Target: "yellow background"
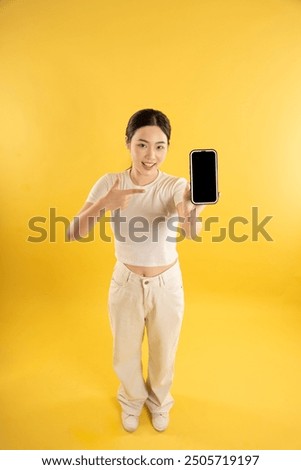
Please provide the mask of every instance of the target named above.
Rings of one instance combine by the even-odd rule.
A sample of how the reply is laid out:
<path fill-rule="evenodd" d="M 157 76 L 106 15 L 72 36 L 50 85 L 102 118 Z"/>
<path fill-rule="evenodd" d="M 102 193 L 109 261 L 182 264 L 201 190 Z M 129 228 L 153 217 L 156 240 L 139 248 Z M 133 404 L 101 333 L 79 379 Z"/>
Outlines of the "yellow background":
<path fill-rule="evenodd" d="M 300 232 L 301 186 L 300 182 L 301 36 L 301 2 L 296 0 L 154 0 L 146 3 L 137 0 L 89 1 L 72 0 L 0 1 L 0 105 L 2 202 L 1 207 L 2 298 L 1 325 L 1 449 L 300 449 L 301 436 L 300 317 Z M 64 243 L 64 223 L 57 222 L 55 242 L 29 243 L 28 236 L 36 236 L 27 225 L 34 215 L 48 218 L 43 226 L 49 231 L 49 208 L 56 208 L 57 215 L 71 219 L 84 202 L 92 185 L 101 174 L 127 169 L 130 159 L 124 144 L 125 127 L 131 114 L 144 107 L 158 108 L 169 116 L 173 128 L 170 150 L 162 171 L 188 178 L 188 152 L 193 148 L 216 148 L 219 154 L 221 200 L 217 205 L 205 208 L 204 217 L 219 216 L 219 224 L 199 242 L 184 241 L 178 246 L 184 279 L 186 300 L 185 318 L 177 359 L 173 391 L 176 401 L 169 428 L 163 435 L 154 431 L 144 410 L 139 430 L 131 436 L 122 429 L 115 395 L 118 383 L 112 368 L 111 334 L 107 314 L 107 292 L 114 260 L 114 245 L 99 240 L 89 243 Z M 260 221 L 267 215 L 274 216 L 266 227 L 274 242 L 251 240 L 251 223 L 237 226 L 236 235 L 249 234 L 247 242 L 235 243 L 228 238 L 219 244 L 211 242 L 219 227 L 227 227 L 232 216 L 251 218 L 251 206 L 258 207 Z"/>

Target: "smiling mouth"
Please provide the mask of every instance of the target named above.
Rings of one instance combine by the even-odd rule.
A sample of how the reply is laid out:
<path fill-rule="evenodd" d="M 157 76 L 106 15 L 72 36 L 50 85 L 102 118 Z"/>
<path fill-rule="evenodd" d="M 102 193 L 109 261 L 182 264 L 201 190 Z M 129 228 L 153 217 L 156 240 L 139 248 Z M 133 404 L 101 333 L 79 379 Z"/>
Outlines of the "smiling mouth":
<path fill-rule="evenodd" d="M 152 163 L 142 162 L 143 166 L 147 168 L 152 168 L 155 164 L 156 166 L 156 163 Z"/>

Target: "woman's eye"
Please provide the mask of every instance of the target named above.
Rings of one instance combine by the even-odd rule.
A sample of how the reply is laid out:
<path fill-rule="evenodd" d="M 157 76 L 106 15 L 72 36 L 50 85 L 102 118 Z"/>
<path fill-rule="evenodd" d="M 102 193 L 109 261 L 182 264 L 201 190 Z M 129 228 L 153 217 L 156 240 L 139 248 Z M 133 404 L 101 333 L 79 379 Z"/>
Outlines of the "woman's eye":
<path fill-rule="evenodd" d="M 138 146 L 144 148 L 146 145 L 142 143 L 140 144 L 138 144 Z"/>
<path fill-rule="evenodd" d="M 164 149 L 164 146 L 162 145 L 157 147 L 159 150 Z"/>

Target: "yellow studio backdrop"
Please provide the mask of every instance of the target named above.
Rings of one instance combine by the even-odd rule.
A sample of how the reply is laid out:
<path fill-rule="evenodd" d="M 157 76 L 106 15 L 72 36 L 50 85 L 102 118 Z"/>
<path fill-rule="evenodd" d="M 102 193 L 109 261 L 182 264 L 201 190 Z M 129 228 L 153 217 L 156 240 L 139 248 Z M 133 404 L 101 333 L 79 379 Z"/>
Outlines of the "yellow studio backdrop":
<path fill-rule="evenodd" d="M 0 1 L 0 104 L 2 201 L 1 208 L 2 297 L 1 322 L 1 423 L 0 440 L 2 449 L 300 449 L 301 435 L 300 373 L 301 341 L 300 299 L 301 121 L 301 2 L 296 0 L 166 0 L 142 1 L 4 0 Z M 70 220 L 81 207 L 92 185 L 102 174 L 127 169 L 130 159 L 124 144 L 125 127 L 131 114 L 144 107 L 158 108 L 168 115 L 172 124 L 172 141 L 163 171 L 188 178 L 188 152 L 193 148 L 215 148 L 219 155 L 219 189 L 222 194 L 219 203 L 204 210 L 203 218 L 216 217 L 209 230 L 202 232 L 202 242 L 185 241 L 178 244 L 186 297 L 185 318 L 177 358 L 173 391 L 176 401 L 169 429 L 161 435 L 154 430 L 144 410 L 138 431 L 131 436 L 122 429 L 115 395 L 118 383 L 112 368 L 112 340 L 107 314 L 107 293 L 114 261 L 114 244 L 100 240 L 96 229 L 94 242 L 65 243 L 64 220 Z M 33 220 L 40 231 L 32 231 Z M 263 229 L 257 227 L 267 216 Z M 224 232 L 224 240 L 215 241 Z"/>

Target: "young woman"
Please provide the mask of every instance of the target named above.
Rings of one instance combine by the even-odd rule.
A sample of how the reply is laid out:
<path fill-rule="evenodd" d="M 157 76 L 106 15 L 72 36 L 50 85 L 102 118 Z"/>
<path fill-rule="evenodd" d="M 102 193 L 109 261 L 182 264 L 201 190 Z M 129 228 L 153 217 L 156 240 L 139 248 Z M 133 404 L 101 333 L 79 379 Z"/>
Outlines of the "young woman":
<path fill-rule="evenodd" d="M 190 189 L 186 180 L 162 172 L 159 168 L 165 159 L 170 141 L 171 128 L 169 120 L 162 112 L 151 109 L 144 109 L 135 113 L 130 119 L 126 129 L 126 144 L 131 156 L 132 167 L 119 173 L 108 173 L 96 181 L 89 194 L 84 206 L 74 219 L 69 228 L 69 239 L 73 240 L 86 235 L 105 211 L 110 210 L 113 217 L 112 225 L 115 237 L 115 253 L 117 260 L 114 269 L 109 292 L 109 312 L 114 344 L 114 368 L 120 380 L 118 399 L 122 409 L 122 423 L 125 430 L 132 432 L 137 429 L 142 408 L 145 403 L 151 414 L 153 427 L 159 431 L 165 431 L 169 422 L 169 411 L 173 404 L 173 399 L 170 393 L 172 382 L 175 357 L 182 321 L 184 306 L 184 299 L 181 274 L 176 247 L 177 233 L 176 220 L 180 221 L 181 235 L 191 239 L 190 213 L 196 208 L 195 217 L 205 206 L 194 206 L 190 201 Z M 147 381 L 143 377 L 141 359 L 141 349 L 145 328 L 147 332 L 149 356 Z"/>

